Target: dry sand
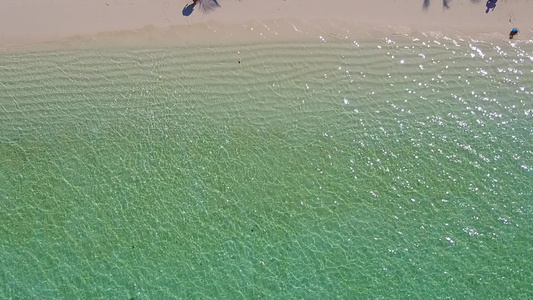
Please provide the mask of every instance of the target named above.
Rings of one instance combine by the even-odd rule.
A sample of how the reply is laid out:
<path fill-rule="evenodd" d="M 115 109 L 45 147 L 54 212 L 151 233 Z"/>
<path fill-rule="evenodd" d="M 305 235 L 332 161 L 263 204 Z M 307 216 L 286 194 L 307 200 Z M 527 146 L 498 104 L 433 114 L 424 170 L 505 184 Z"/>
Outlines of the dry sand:
<path fill-rule="evenodd" d="M 512 27 L 520 27 L 519 39 L 530 39 L 533 35 L 533 0 L 499 0 L 494 10 L 486 13 L 485 1 L 461 0 L 451 0 L 449 9 L 444 9 L 441 0 L 431 0 L 427 11 L 422 8 L 423 0 L 236 0 L 219 0 L 221 7 L 208 14 L 204 14 L 197 8 L 189 18 L 182 15 L 182 9 L 192 0 L 1 0 L 0 5 L 0 48 L 8 48 L 45 43 L 52 44 L 70 43 L 74 40 L 82 41 L 132 39 L 137 35 L 156 36 L 182 43 L 202 37 L 206 39 L 233 40 L 265 34 L 277 34 L 281 31 L 299 29 L 295 24 L 305 24 L 311 27 L 316 24 L 344 24 L 353 28 L 385 28 L 389 30 L 446 31 L 506 35 Z M 247 35 L 236 35 L 231 33 L 236 28 L 247 31 Z M 260 26 L 263 31 L 253 31 L 254 26 Z M 277 30 L 271 30 L 268 24 L 277 26 Z M 228 30 L 221 30 L 225 25 Z"/>

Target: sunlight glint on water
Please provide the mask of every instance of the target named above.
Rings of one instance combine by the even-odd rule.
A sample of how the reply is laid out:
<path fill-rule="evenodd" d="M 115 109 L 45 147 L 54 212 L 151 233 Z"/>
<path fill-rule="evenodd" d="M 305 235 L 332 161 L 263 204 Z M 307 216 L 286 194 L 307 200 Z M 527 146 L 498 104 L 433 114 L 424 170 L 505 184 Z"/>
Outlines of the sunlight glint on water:
<path fill-rule="evenodd" d="M 395 36 L 371 40 L 310 42 L 144 50 L 83 50 L 5 53 L 0 59 L 0 230 L 1 298 L 42 298 L 139 299 L 183 298 L 246 299 L 257 297 L 278 299 L 389 298 L 498 298 L 526 299 L 531 296 L 532 178 L 533 162 L 532 45 L 424 36 Z"/>

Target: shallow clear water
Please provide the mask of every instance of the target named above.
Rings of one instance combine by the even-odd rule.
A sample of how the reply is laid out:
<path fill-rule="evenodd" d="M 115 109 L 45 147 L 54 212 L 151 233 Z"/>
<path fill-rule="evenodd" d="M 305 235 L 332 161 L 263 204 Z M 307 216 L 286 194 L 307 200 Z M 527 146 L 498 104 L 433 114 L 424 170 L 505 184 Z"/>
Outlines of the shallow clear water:
<path fill-rule="evenodd" d="M 442 38 L 398 36 L 361 41 L 339 41 L 142 50 L 85 50 L 3 53 L 0 60 L 0 298 L 27 299 L 251 299 L 364 299 L 525 299 L 533 296 L 532 192 L 533 172 L 533 46 Z"/>

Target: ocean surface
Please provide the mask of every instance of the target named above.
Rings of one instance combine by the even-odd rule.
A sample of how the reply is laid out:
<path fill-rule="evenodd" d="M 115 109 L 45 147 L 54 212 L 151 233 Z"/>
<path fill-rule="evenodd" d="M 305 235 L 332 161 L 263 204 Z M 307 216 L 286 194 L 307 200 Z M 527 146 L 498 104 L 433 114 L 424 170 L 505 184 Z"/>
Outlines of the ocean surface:
<path fill-rule="evenodd" d="M 0 58 L 0 299 L 533 299 L 533 42 L 498 39 L 487 41 L 422 34 L 344 39 L 319 37 L 308 41 L 222 45 L 209 47 L 141 48 L 2 52 Z"/>

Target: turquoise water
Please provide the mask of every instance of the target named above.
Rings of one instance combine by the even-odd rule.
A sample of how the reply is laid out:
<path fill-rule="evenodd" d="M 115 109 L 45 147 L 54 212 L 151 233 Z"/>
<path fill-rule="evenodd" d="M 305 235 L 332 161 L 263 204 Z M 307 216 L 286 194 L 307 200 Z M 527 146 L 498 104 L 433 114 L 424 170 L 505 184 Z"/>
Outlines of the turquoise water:
<path fill-rule="evenodd" d="M 396 36 L 387 38 L 186 48 L 42 51 L 2 53 L 0 63 L 0 299 L 522 299 L 533 298 L 533 104 L 533 45 L 422 36 Z"/>

